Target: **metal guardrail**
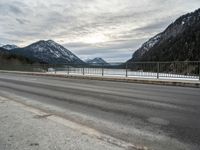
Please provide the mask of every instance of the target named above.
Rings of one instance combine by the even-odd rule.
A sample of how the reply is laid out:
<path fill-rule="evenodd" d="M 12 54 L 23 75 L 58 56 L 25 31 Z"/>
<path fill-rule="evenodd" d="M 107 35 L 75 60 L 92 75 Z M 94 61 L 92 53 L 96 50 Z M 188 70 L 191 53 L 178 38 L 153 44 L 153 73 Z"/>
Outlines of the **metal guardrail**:
<path fill-rule="evenodd" d="M 190 79 L 199 80 L 200 82 L 200 61 L 174 61 L 172 62 L 138 62 L 120 63 L 98 64 L 63 64 L 34 64 L 18 65 L 0 64 L 0 70 L 20 71 L 35 72 L 40 72 L 53 73 L 71 75 L 75 74 L 82 75 L 87 75 L 108 76 L 131 77 L 135 77 L 158 78 L 164 78 L 171 79 L 169 78 L 178 79 Z"/>

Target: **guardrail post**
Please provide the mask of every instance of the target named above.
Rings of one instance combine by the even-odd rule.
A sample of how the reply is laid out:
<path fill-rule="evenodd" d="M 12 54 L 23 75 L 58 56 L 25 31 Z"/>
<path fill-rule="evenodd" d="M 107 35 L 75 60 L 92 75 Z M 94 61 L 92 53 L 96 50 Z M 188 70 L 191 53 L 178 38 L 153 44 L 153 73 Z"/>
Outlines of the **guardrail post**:
<path fill-rule="evenodd" d="M 45 64 L 44 63 L 44 68 L 45 72 L 48 72 L 48 68 L 50 68 Z"/>
<path fill-rule="evenodd" d="M 128 66 L 126 62 L 126 77 L 128 77 Z"/>
<path fill-rule="evenodd" d="M 104 64 L 102 64 L 102 78 L 104 75 Z"/>
<path fill-rule="evenodd" d="M 199 82 L 200 80 L 200 62 L 198 62 L 198 66 L 199 74 Z"/>
<path fill-rule="evenodd" d="M 187 76 L 189 76 L 190 75 L 189 70 L 189 62 L 188 61 L 186 62 L 187 66 Z"/>
<path fill-rule="evenodd" d="M 85 75 L 85 72 L 84 65 L 82 69 L 83 69 L 83 75 Z"/>
<path fill-rule="evenodd" d="M 56 73 L 56 65 L 54 65 L 55 71 L 55 75 Z"/>
<path fill-rule="evenodd" d="M 42 64 L 42 72 L 46 72 L 45 68 L 45 64 Z"/>
<path fill-rule="evenodd" d="M 157 79 L 159 79 L 160 66 L 160 64 L 161 63 L 157 62 Z"/>
<path fill-rule="evenodd" d="M 68 65 L 68 69 L 67 72 L 69 76 L 69 63 Z"/>

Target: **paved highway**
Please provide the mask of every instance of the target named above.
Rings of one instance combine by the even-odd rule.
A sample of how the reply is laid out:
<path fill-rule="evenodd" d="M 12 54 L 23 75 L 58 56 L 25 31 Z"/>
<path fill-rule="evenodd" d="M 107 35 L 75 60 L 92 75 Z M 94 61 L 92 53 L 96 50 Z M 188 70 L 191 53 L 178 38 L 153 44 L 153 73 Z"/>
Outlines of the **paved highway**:
<path fill-rule="evenodd" d="M 116 82 L 88 80 L 75 79 L 51 77 L 43 77 L 27 75 L 12 74 L 0 73 L 0 95 L 6 96 L 20 101 L 27 100 L 34 105 L 36 101 L 42 105 L 35 105 L 35 107 L 44 107 L 41 108 L 66 118 L 87 126 L 114 137 L 134 144 L 135 145 L 142 145 L 154 150 L 185 150 L 191 149 L 194 150 L 200 150 L 200 89 L 194 88 L 163 86 Z M 46 107 L 44 105 L 52 107 Z"/>

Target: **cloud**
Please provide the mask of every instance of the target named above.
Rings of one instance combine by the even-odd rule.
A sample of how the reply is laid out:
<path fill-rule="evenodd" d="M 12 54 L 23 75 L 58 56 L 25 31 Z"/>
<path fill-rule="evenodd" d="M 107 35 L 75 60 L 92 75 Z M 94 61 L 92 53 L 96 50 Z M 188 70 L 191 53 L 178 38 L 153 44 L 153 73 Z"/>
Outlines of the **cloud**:
<path fill-rule="evenodd" d="M 0 11 L 1 15 L 5 15 L 12 14 L 19 15 L 23 13 L 23 11 L 19 8 L 16 6 L 12 4 L 3 3 L 5 4 L 0 4 Z"/>
<path fill-rule="evenodd" d="M 102 57 L 109 61 L 119 61 L 126 60 L 131 57 L 132 53 L 144 42 L 149 38 L 162 31 L 172 22 L 181 15 L 196 10 L 200 4 L 200 0 L 190 0 L 192 1 L 184 0 L 152 0 L 108 0 L 72 0 L 24 0 L 1 0 L 0 3 L 0 43 L 8 43 L 17 44 L 21 47 L 41 39 L 52 39 L 62 44 L 80 57 L 83 58 Z"/>

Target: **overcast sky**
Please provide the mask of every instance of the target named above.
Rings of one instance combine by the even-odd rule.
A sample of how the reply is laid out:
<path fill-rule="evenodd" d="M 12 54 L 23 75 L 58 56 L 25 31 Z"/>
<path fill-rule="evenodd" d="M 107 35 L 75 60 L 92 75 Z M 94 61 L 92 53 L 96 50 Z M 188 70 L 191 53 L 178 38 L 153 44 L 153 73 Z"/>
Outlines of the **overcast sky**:
<path fill-rule="evenodd" d="M 141 44 L 151 37 L 162 31 L 179 16 L 192 11 L 200 7 L 200 0 L 0 0 L 0 43 L 7 44 L 15 44 L 19 46 L 25 46 L 40 39 L 51 39 L 63 45 L 82 59 L 98 57 L 101 57 L 108 61 L 123 61 L 129 59 L 134 51 L 141 46 Z"/>

